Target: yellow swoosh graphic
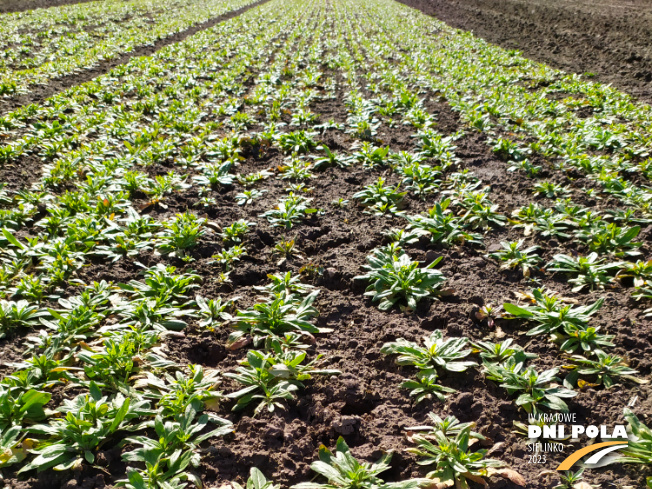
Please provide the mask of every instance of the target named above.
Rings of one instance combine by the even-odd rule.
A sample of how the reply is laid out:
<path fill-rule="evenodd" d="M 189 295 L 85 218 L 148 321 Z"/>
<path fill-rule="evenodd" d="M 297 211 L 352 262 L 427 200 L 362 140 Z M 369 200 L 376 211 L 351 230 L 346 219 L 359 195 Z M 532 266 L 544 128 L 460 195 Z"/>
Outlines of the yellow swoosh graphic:
<path fill-rule="evenodd" d="M 587 446 L 575 452 L 570 455 L 558 466 L 556 470 L 568 470 L 578 461 L 587 454 L 602 448 L 618 444 L 623 444 L 623 441 L 613 441 L 609 442 L 603 442 Z"/>

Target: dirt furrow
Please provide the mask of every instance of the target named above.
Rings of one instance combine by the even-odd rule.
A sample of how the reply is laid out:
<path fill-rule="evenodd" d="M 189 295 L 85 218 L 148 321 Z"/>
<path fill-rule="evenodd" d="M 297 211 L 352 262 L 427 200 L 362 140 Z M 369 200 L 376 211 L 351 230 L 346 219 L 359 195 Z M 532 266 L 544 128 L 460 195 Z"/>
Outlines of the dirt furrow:
<path fill-rule="evenodd" d="M 37 9 L 48 8 L 81 3 L 87 3 L 95 0 L 3 0 L 0 3 L 0 14 L 19 12 Z"/>

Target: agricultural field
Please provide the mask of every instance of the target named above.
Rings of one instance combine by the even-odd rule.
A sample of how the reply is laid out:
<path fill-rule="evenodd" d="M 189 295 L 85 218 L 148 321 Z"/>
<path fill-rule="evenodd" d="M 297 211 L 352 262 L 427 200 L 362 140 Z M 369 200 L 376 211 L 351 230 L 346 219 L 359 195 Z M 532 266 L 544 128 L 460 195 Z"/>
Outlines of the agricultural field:
<path fill-rule="evenodd" d="M 393 0 L 132 0 L 107 0 L 0 14 L 1 64 L 0 143 L 0 488 L 251 489 L 652 488 L 652 185 L 652 108 L 641 99 L 589 77 L 530 60 Z M 556 424 L 542 415 L 574 416 L 574 424 L 626 427 L 630 441 L 603 466 L 556 471 L 567 456 L 590 443 L 608 442 L 610 436 L 553 439 L 564 450 L 535 453 L 529 427 Z"/>
<path fill-rule="evenodd" d="M 187 35 L 189 27 L 206 27 L 205 22 L 223 20 L 221 15 L 252 3 L 244 0 L 227 1 L 223 0 L 173 0 L 161 2 L 150 0 L 135 0 L 130 2 L 116 1 L 82 3 L 55 9 L 41 9 L 4 15 L 0 32 L 0 49 L 3 53 L 0 63 L 0 94 L 13 96 L 0 106 L 3 111 L 36 101 L 40 102 L 55 92 L 94 78 L 107 71 L 107 66 L 123 64 L 132 56 L 148 54 L 174 41 L 181 31 Z"/>
<path fill-rule="evenodd" d="M 652 46 L 649 41 L 652 34 L 652 4 L 646 0 L 593 0 L 589 2 L 577 0 L 400 0 L 401 2 L 434 16 L 453 27 L 470 31 L 488 41 L 507 49 L 519 49 L 525 57 L 571 72 L 579 73 L 605 84 L 611 84 L 649 104 L 652 100 Z"/>

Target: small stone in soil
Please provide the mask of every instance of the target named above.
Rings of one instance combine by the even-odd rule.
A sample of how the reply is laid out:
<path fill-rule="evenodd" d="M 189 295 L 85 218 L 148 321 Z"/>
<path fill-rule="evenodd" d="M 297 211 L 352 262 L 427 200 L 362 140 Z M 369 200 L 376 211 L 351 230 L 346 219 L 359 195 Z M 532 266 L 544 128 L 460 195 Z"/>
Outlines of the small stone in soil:
<path fill-rule="evenodd" d="M 361 423 L 361 418 L 357 416 L 343 416 L 333 421 L 332 425 L 331 425 L 334 431 L 342 435 L 347 435 L 352 434 Z"/>

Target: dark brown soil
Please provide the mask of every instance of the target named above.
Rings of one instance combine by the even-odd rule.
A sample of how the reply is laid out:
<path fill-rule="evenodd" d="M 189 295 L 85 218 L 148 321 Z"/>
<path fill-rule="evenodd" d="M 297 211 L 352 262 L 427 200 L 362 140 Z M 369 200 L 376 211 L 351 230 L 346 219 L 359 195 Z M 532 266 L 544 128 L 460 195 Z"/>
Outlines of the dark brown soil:
<path fill-rule="evenodd" d="M 652 4 L 645 0 L 598 0 L 594 1 L 562 0 L 399 0 L 400 2 L 432 15 L 456 28 L 471 31 L 476 35 L 502 47 L 521 51 L 524 56 L 569 72 L 595 74 L 595 79 L 603 83 L 609 83 L 647 103 L 652 101 Z"/>
<path fill-rule="evenodd" d="M 248 10 L 265 3 L 270 0 L 260 0 L 256 2 L 213 18 L 205 22 L 196 24 L 185 30 L 159 40 L 150 45 L 138 47 L 127 53 L 121 54 L 110 60 L 101 61 L 95 67 L 75 73 L 50 80 L 47 85 L 32 86 L 29 93 L 11 97 L 0 98 L 0 115 L 22 106 L 32 104 L 42 104 L 46 99 L 64 91 L 69 88 L 86 82 L 105 74 L 115 67 L 128 63 L 131 58 L 151 55 L 166 46 L 179 42 L 200 31 L 208 29 L 219 23 L 242 14 Z"/>
<path fill-rule="evenodd" d="M 24 155 L 19 162 L 11 162 L 4 165 L 0 166 L 0 181 L 4 184 L 6 189 L 17 191 L 27 187 L 32 182 L 39 178 L 43 166 L 43 162 L 38 156 L 32 155 Z"/>
<path fill-rule="evenodd" d="M 86 3 L 94 0 L 0 0 L 0 14 L 14 12 L 18 12 L 42 8 L 47 8 L 80 3 Z"/>

